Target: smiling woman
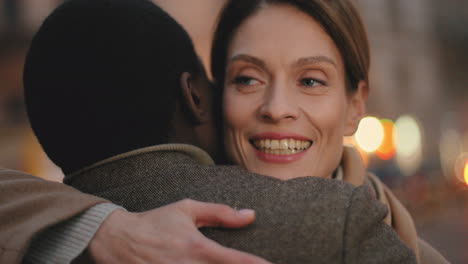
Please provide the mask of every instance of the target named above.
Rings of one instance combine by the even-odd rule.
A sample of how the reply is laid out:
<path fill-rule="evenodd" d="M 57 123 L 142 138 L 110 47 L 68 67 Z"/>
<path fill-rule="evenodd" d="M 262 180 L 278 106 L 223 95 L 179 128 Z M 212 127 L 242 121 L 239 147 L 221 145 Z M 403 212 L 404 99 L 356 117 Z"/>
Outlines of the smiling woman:
<path fill-rule="evenodd" d="M 348 95 L 346 91 L 346 79 L 344 65 L 340 52 L 333 41 L 320 24 L 305 13 L 294 7 L 286 5 L 270 5 L 261 9 L 243 23 L 233 36 L 227 55 L 226 75 L 224 85 L 224 100 L 225 138 L 228 155 L 230 159 L 254 172 L 283 179 L 288 179 L 311 175 L 330 178 L 338 166 L 341 158 L 343 136 L 350 136 L 355 132 L 358 122 L 364 112 L 364 103 L 367 92 L 365 81 L 360 82 Z"/>
<path fill-rule="evenodd" d="M 244 167 L 249 171 L 285 180 L 301 177 L 314 176 L 331 179 L 342 179 L 357 186 L 367 183 L 379 200 L 388 205 L 389 213 L 384 221 L 393 227 L 400 237 L 416 254 L 422 263 L 446 263 L 443 257 L 425 243 L 418 239 L 411 216 L 389 190 L 374 176 L 367 173 L 356 151 L 343 146 L 343 137 L 353 135 L 365 113 L 365 105 L 368 93 L 368 75 L 370 62 L 369 47 L 366 33 L 357 11 L 348 0 L 333 1 L 329 0 L 230 0 L 222 12 L 213 43 L 212 58 L 212 73 L 220 95 L 218 100 L 222 105 L 225 152 L 229 161 Z"/>

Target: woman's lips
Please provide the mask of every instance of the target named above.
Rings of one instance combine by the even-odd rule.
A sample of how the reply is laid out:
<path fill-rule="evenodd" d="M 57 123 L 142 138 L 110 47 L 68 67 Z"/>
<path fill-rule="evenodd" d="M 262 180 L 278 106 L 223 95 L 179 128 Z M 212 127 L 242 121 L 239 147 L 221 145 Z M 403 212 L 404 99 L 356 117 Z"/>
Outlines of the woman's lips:
<path fill-rule="evenodd" d="M 276 163 L 286 163 L 295 161 L 301 158 L 312 145 L 313 141 L 299 135 L 293 134 L 265 133 L 261 134 L 257 134 L 250 139 L 250 143 L 252 144 L 258 157 L 264 161 Z"/>

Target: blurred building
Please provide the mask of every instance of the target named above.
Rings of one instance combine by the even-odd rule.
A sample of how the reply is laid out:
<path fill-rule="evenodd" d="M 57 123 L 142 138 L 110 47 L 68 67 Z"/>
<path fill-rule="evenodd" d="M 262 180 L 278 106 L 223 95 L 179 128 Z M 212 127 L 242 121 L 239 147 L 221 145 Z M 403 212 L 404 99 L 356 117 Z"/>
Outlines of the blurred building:
<path fill-rule="evenodd" d="M 31 131 L 28 124 L 23 101 L 23 95 L 22 74 L 25 55 L 31 38 L 44 19 L 62 0 L 0 0 L 0 167 L 4 167 L 22 170 L 53 180 L 61 180 L 61 171 L 48 160 Z"/>
<path fill-rule="evenodd" d="M 363 17 L 369 33 L 372 51 L 371 74 L 371 91 L 369 103 L 369 113 L 380 117 L 389 118 L 394 120 L 404 114 L 411 114 L 421 121 L 424 133 L 423 144 L 423 160 L 432 163 L 427 166 L 434 166 L 439 159 L 439 145 L 444 129 L 453 128 L 464 134 L 468 128 L 466 122 L 467 118 L 463 118 L 468 112 L 468 75 L 466 71 L 468 67 L 468 31 L 466 27 L 468 20 L 468 2 L 461 0 L 442 1 L 414 0 L 355 0 Z M 444 122 L 448 112 L 456 115 L 448 122 Z"/>

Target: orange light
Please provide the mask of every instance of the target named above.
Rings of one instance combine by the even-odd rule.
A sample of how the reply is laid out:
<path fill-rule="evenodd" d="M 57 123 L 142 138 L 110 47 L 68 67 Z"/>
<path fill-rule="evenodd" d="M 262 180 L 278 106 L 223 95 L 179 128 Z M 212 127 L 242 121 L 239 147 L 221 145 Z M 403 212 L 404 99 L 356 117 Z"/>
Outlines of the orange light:
<path fill-rule="evenodd" d="M 464 168 L 464 179 L 466 184 L 468 185 L 468 159 L 467 161 Z"/>
<path fill-rule="evenodd" d="M 376 154 L 380 159 L 385 160 L 389 160 L 396 154 L 396 150 L 393 138 L 394 138 L 393 133 L 394 135 L 394 125 L 393 121 L 386 119 L 384 119 L 380 121 L 383 127 L 384 131 L 384 137 L 382 143 L 378 149 L 377 148 Z"/>

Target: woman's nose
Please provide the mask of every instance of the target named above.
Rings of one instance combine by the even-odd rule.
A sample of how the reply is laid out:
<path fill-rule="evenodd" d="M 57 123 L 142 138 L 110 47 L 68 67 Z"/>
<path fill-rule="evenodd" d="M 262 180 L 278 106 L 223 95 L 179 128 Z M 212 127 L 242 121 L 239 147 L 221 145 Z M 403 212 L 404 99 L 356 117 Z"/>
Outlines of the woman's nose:
<path fill-rule="evenodd" d="M 259 110 L 259 116 L 263 121 L 276 123 L 280 122 L 296 120 L 298 119 L 300 111 L 297 102 L 294 101 L 292 96 L 284 92 L 278 91 L 274 91 L 268 95 Z"/>

